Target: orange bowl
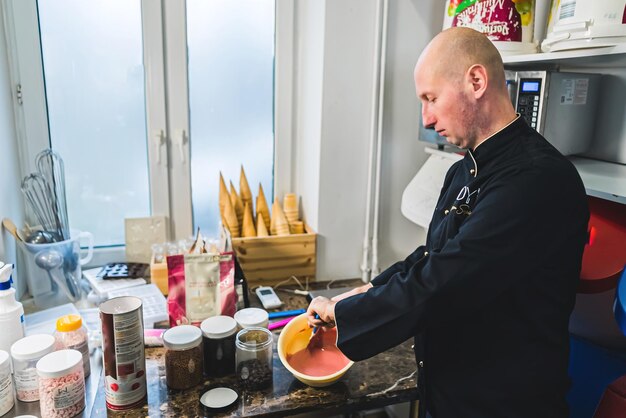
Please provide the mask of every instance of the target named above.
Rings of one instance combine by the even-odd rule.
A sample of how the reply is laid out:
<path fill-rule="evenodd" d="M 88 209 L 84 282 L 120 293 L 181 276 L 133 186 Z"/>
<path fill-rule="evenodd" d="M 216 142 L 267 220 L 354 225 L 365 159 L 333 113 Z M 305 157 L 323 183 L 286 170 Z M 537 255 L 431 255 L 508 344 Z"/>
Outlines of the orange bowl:
<path fill-rule="evenodd" d="M 300 381 L 310 386 L 317 387 L 324 387 L 332 384 L 342 377 L 355 362 L 351 361 L 339 370 L 328 375 L 322 376 L 313 376 L 302 373 L 294 369 L 287 360 L 288 356 L 306 348 L 312 334 L 312 329 L 308 326 L 306 313 L 303 313 L 289 322 L 283 329 L 279 336 L 277 349 L 279 357 L 284 367 L 288 370 Z"/>

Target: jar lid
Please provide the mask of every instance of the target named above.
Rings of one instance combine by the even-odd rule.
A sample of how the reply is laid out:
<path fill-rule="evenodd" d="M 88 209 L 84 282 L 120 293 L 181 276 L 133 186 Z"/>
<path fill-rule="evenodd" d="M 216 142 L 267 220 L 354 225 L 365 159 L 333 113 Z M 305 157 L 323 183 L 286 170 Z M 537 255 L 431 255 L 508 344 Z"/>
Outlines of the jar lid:
<path fill-rule="evenodd" d="M 52 335 L 44 334 L 37 334 L 25 337 L 15 342 L 10 349 L 12 357 L 17 360 L 29 360 L 38 359 L 51 352 L 54 351 L 55 339 Z"/>
<path fill-rule="evenodd" d="M 47 378 L 55 378 L 65 376 L 74 368 L 78 365 L 82 365 L 82 355 L 79 351 L 72 349 L 64 349 L 47 354 L 38 361 L 36 365 L 37 372 L 40 377 Z"/>
<path fill-rule="evenodd" d="M 165 347 L 170 349 L 179 350 L 183 350 L 195 347 L 202 341 L 202 332 L 198 327 L 191 325 L 179 325 L 165 331 L 162 338 Z"/>
<path fill-rule="evenodd" d="M 237 330 L 237 322 L 234 318 L 227 316 L 213 316 L 202 321 L 201 325 L 201 329 L 204 336 L 211 339 L 219 339 L 227 337 L 234 334 Z"/>
<path fill-rule="evenodd" d="M 239 324 L 242 328 L 264 326 L 269 320 L 267 311 L 259 308 L 246 308 L 235 312 L 234 318 Z"/>
<path fill-rule="evenodd" d="M 9 366 L 9 355 L 6 351 L 2 350 L 0 350 L 0 370 L 2 370 L 5 366 Z"/>
<path fill-rule="evenodd" d="M 59 317 L 56 323 L 56 329 L 61 332 L 69 332 L 74 331 L 78 329 L 82 326 L 82 319 L 80 315 L 74 314 L 70 314 Z"/>
<path fill-rule="evenodd" d="M 203 408 L 205 413 L 209 414 L 226 410 L 235 404 L 238 400 L 239 396 L 237 392 L 230 388 L 224 387 L 216 387 L 207 391 L 202 394 L 199 401 Z"/>

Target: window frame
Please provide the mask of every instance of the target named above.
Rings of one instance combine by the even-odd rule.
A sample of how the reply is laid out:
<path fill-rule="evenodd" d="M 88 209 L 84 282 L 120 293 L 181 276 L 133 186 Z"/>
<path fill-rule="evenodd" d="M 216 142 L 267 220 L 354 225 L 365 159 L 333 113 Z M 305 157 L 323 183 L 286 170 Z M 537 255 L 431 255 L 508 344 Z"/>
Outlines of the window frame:
<path fill-rule="evenodd" d="M 146 98 L 146 122 L 151 215 L 168 216 L 170 239 L 179 239 L 193 234 L 193 223 L 190 162 L 186 16 L 186 0 L 141 0 L 145 94 Z M 50 146 L 43 68 L 36 0 L 5 0 L 2 4 L 8 50 L 19 158 L 22 177 L 34 171 L 34 159 L 39 151 Z M 291 163 L 294 137 L 293 119 L 294 49 L 294 3 L 290 0 L 276 0 L 275 36 L 274 111 L 274 192 L 281 194 L 291 189 L 293 176 Z M 112 260 L 125 260 L 125 245 L 96 248 L 90 265 L 101 265 Z M 21 100 L 18 100 L 16 88 L 21 85 Z"/>

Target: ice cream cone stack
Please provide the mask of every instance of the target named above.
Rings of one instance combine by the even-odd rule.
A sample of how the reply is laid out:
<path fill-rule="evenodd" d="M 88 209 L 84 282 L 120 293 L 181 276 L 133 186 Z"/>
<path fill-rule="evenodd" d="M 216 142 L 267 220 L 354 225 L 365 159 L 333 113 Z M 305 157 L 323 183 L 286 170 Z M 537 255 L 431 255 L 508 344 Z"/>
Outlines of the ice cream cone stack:
<path fill-rule="evenodd" d="M 240 237 L 240 226 L 238 222 L 236 214 L 231 202 L 230 199 L 226 199 L 224 207 L 224 218 L 233 238 Z"/>
<path fill-rule="evenodd" d="M 236 214 L 239 224 L 243 226 L 244 209 L 244 205 L 233 184 L 231 180 L 230 185 L 230 199 Z"/>
<path fill-rule="evenodd" d="M 304 223 L 301 221 L 294 221 L 289 223 L 290 229 L 291 234 L 303 234 L 304 232 Z"/>
<path fill-rule="evenodd" d="M 265 237 L 269 236 L 269 234 L 262 216 L 259 212 L 259 214 L 257 214 L 257 237 Z"/>
<path fill-rule="evenodd" d="M 259 214 L 261 215 L 265 224 L 266 230 L 270 227 L 270 215 L 269 208 L 267 202 L 261 183 L 259 183 L 259 191 L 256 200 L 256 207 L 257 219 Z"/>
<path fill-rule="evenodd" d="M 253 202 L 252 201 L 252 194 L 247 180 L 243 166 L 241 166 L 240 179 L 240 188 L 241 198 L 244 204 L 249 203 L 252 209 Z"/>
<path fill-rule="evenodd" d="M 252 214 L 249 203 L 246 203 L 244 210 L 243 217 L 243 224 L 242 237 L 256 237 L 257 235 Z"/>
<path fill-rule="evenodd" d="M 225 183 L 222 173 L 220 171 L 219 188 L 219 203 L 220 215 L 223 217 L 225 213 L 224 210 L 226 200 L 230 201 L 230 197 L 227 189 Z"/>
<path fill-rule="evenodd" d="M 299 217 L 298 203 L 296 194 L 292 193 L 288 193 L 284 195 L 283 204 L 283 209 L 286 217 L 290 225 L 293 221 L 294 222 L 298 221 Z"/>
<path fill-rule="evenodd" d="M 289 228 L 289 224 L 277 198 L 274 202 L 272 210 L 272 218 L 274 221 L 276 231 L 276 235 L 290 235 Z"/>

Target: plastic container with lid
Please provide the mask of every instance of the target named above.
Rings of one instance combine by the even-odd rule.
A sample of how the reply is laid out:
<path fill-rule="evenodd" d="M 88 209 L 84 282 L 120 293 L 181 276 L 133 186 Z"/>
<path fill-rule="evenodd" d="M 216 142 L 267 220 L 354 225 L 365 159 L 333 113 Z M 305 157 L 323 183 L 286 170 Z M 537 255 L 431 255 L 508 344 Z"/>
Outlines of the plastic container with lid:
<path fill-rule="evenodd" d="M 181 325 L 168 329 L 163 335 L 163 343 L 166 349 L 165 358 L 166 383 L 170 388 L 179 390 L 188 389 L 202 382 L 203 370 L 202 332 L 198 327 L 190 325 Z"/>
<path fill-rule="evenodd" d="M 0 350 L 0 416 L 5 414 L 14 406 L 13 389 L 13 385 L 11 377 L 10 355 L 4 350 Z"/>
<path fill-rule="evenodd" d="M 39 391 L 38 376 L 36 370 L 36 365 L 39 360 L 47 354 L 53 352 L 55 348 L 55 339 L 52 335 L 44 334 L 37 334 L 25 337 L 15 342 L 11 347 L 11 353 L 17 399 L 27 402 L 30 402 L 39 400 Z"/>
<path fill-rule="evenodd" d="M 272 384 L 273 378 L 273 337 L 271 332 L 267 328 L 255 327 L 250 328 L 246 328 L 238 332 L 236 338 L 236 371 L 238 380 L 242 388 L 249 390 L 260 390 L 268 388 Z"/>
<path fill-rule="evenodd" d="M 204 354 L 204 372 L 206 376 L 215 377 L 220 377 L 234 374 L 235 370 L 235 339 L 237 331 L 237 323 L 234 318 L 227 316 L 216 316 L 205 319 L 201 324 L 201 329 L 203 334 Z"/>
<path fill-rule="evenodd" d="M 39 378 L 40 410 L 42 418 L 58 418 L 75 416 L 85 408 L 85 387 L 82 355 L 79 351 L 71 349 L 64 349 L 46 355 L 37 362 L 36 367 Z"/>
<path fill-rule="evenodd" d="M 255 327 L 267 328 L 269 323 L 269 319 L 267 311 L 259 308 L 246 308 L 235 312 L 234 318 L 239 325 L 240 329 Z"/>
<path fill-rule="evenodd" d="M 88 334 L 87 330 L 82 324 L 82 320 L 81 315 L 71 314 L 59 317 L 56 323 L 56 330 L 54 334 L 57 349 L 74 349 L 80 352 L 83 357 L 83 366 L 85 379 L 90 375 L 90 364 L 88 340 Z"/>

